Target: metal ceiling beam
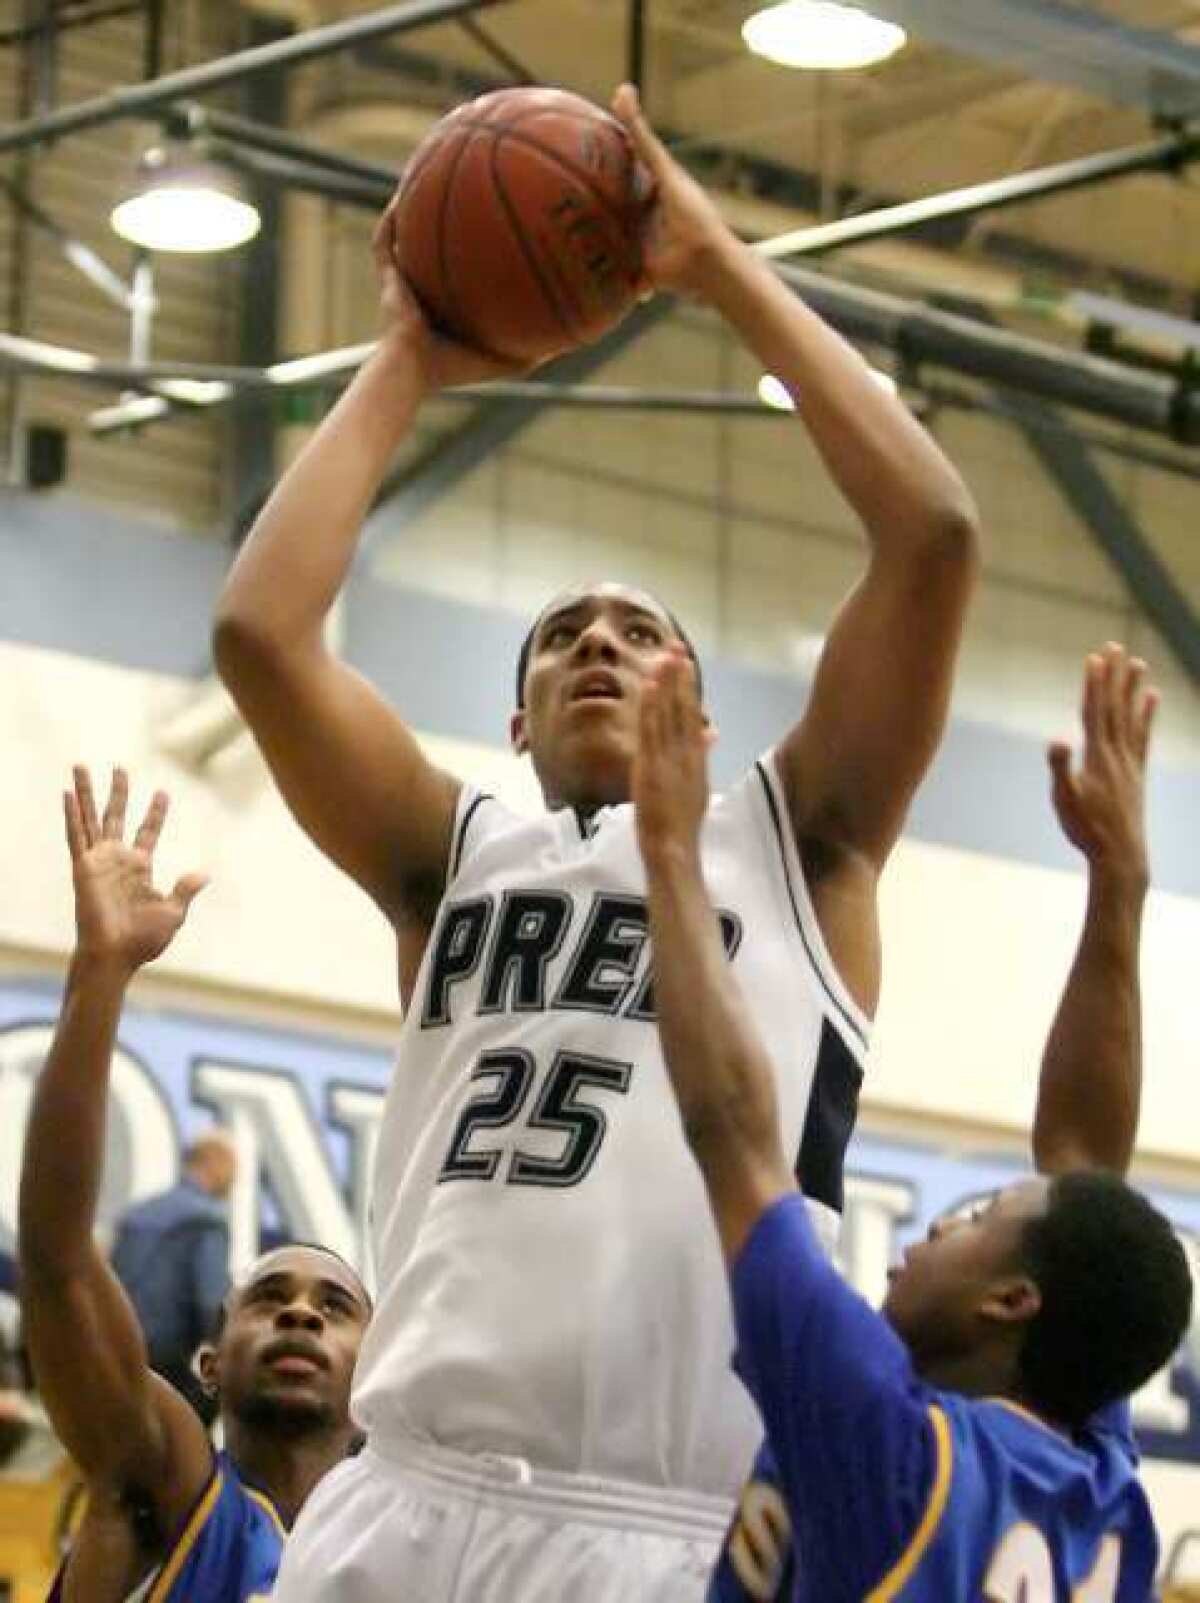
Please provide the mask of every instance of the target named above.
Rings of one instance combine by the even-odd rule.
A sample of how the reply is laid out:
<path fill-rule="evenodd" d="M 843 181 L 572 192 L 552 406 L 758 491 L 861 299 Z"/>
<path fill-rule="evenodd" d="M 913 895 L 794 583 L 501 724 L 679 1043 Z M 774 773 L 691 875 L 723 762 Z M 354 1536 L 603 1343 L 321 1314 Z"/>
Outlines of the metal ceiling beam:
<path fill-rule="evenodd" d="M 1178 662 L 1196 685 L 1200 685 L 1200 619 L 1133 515 L 1113 489 L 1093 459 L 1088 448 L 1053 409 L 1029 398 L 994 394 L 992 403 L 1015 424 L 1046 473 L 1121 577 L 1145 614 L 1169 645 Z M 1047 424 L 1055 426 L 1051 437 Z"/>
<path fill-rule="evenodd" d="M 361 550 L 366 555 L 428 511 L 492 453 L 507 444 L 556 400 L 552 395 L 532 393 L 519 398 L 481 401 L 474 414 L 462 425 L 438 441 L 417 462 L 390 476 L 380 489 L 373 512 L 388 507 L 386 526 L 367 531 Z M 641 305 L 598 343 L 572 352 L 546 367 L 543 374 L 550 384 L 577 384 L 627 347 L 666 316 L 670 304 L 662 300 Z"/>
<path fill-rule="evenodd" d="M 150 82 L 124 86 L 102 96 L 0 128 L 0 154 L 30 148 L 64 136 L 123 119 L 144 117 L 170 102 L 246 80 L 258 73 L 290 67 L 379 38 L 448 19 L 495 4 L 499 0 L 406 0 L 403 4 L 388 6 L 368 14 L 300 33 L 273 43 L 257 46 L 156 78 Z"/>
<path fill-rule="evenodd" d="M 647 33 L 646 0 L 630 0 L 627 24 L 627 49 L 626 76 L 641 95 L 644 89 L 646 61 Z"/>
<path fill-rule="evenodd" d="M 877 208 L 830 223 L 803 227 L 760 243 L 758 247 L 768 258 L 819 254 L 919 229 L 948 219 L 980 215 L 1144 172 L 1176 173 L 1200 158 L 1199 128 L 990 180 L 907 202 Z M 212 149 L 263 177 L 367 208 L 385 205 L 398 179 L 395 171 L 265 127 L 249 120 L 194 106 L 181 121 L 188 132 L 213 134 Z"/>
<path fill-rule="evenodd" d="M 895 352 L 906 368 L 934 367 L 1010 388 L 1191 445 L 1200 444 L 1200 391 L 1171 375 L 1143 371 L 1105 358 L 1069 350 L 927 306 L 787 264 L 776 267 L 783 279 L 831 324 L 852 339 Z M 0 363 L 143 389 L 161 387 L 162 379 L 199 378 L 238 385 L 304 383 L 352 370 L 362 355 L 333 364 L 321 358 L 300 358 L 268 373 L 158 363 L 141 371 L 76 352 L 59 353 L 0 335 Z M 662 300 L 653 308 L 638 309 L 610 338 L 625 343 L 649 324 L 649 312 L 663 313 L 670 304 Z M 589 373 L 612 347 L 604 342 L 563 360 L 582 362 Z M 228 399 L 226 393 L 213 393 L 212 402 Z"/>
<path fill-rule="evenodd" d="M 143 12 L 145 8 L 145 0 L 114 0 L 114 3 L 100 4 L 76 11 L 62 10 L 54 14 L 51 25 L 57 34 L 76 28 L 93 25 L 98 22 Z M 24 44 L 38 40 L 46 31 L 46 24 L 40 20 L 0 31 L 0 48 Z"/>
<path fill-rule="evenodd" d="M 85 278 L 107 298 L 129 313 L 133 310 L 135 299 L 132 287 L 89 246 L 71 235 L 15 182 L 0 176 L 0 188 L 23 216 L 53 242 L 64 258 Z"/>
<path fill-rule="evenodd" d="M 1200 115 L 1200 50 L 1162 31 L 1128 27 L 1086 6 L 1057 0 L 871 0 L 871 12 L 903 26 L 923 38 L 962 53 L 1015 66 L 1036 79 L 1068 85 L 1105 100 L 1137 107 L 1159 117 L 1181 119 Z"/>
<path fill-rule="evenodd" d="M 535 86 L 541 82 L 537 75 L 504 46 L 472 16 L 466 14 L 456 19 L 459 28 L 479 46 L 508 76 L 514 85 Z"/>
<path fill-rule="evenodd" d="M 252 150 L 306 164 L 366 183 L 373 183 L 388 192 L 396 184 L 397 175 L 394 169 L 299 137 L 280 127 L 214 107 L 190 103 L 166 107 L 162 114 L 165 131 L 173 137 L 188 138 L 212 134 Z"/>
<path fill-rule="evenodd" d="M 998 178 L 781 235 L 761 244 L 762 253 L 773 259 L 803 254 L 810 255 L 871 241 L 953 217 L 976 216 L 1142 172 L 1177 172 L 1200 156 L 1200 129 Z"/>
<path fill-rule="evenodd" d="M 1066 350 L 964 317 L 843 282 L 784 263 L 776 267 L 785 281 L 815 310 L 849 338 L 894 351 L 910 370 L 925 364 L 1009 388 L 1191 444 L 1200 444 L 1200 393 L 1171 377 L 1143 372 L 1113 361 Z"/>
<path fill-rule="evenodd" d="M 259 232 L 239 254 L 236 265 L 240 291 L 236 310 L 238 363 L 268 369 L 279 359 L 279 307 L 285 292 L 289 261 L 282 238 L 283 191 L 270 183 L 258 185 L 255 197 L 263 221 Z M 276 398 L 257 390 L 235 390 L 225 424 L 223 503 L 230 522 L 236 526 L 246 515 L 246 509 L 264 503 L 276 476 Z M 289 81 L 280 74 L 254 76 L 240 88 L 239 99 L 246 117 L 229 116 L 228 121 L 264 130 L 263 139 L 283 128 L 289 112 Z M 292 24 L 275 17 L 249 16 L 247 43 L 261 46 L 292 36 Z"/>
<path fill-rule="evenodd" d="M 292 189 L 371 211 L 380 211 L 394 193 L 399 174 L 392 173 L 383 184 L 374 178 L 359 178 L 336 170 L 329 165 L 296 160 L 254 149 L 249 149 L 234 140 L 209 136 L 204 142 L 208 153 L 266 184 Z"/>

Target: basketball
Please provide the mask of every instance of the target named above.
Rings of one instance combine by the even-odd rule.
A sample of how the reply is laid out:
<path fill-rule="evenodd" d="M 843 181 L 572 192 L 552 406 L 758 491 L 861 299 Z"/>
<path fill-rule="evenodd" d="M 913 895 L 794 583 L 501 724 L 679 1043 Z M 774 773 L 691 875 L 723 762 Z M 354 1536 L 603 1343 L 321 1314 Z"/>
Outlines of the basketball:
<path fill-rule="evenodd" d="M 619 121 L 578 95 L 552 89 L 516 88 L 489 93 L 454 110 L 434 127 L 414 154 L 401 183 L 395 235 L 399 267 L 433 325 L 455 339 L 506 360 L 531 364 L 572 346 L 593 341 L 627 312 L 637 296 L 641 261 L 640 232 L 652 185 Z"/>

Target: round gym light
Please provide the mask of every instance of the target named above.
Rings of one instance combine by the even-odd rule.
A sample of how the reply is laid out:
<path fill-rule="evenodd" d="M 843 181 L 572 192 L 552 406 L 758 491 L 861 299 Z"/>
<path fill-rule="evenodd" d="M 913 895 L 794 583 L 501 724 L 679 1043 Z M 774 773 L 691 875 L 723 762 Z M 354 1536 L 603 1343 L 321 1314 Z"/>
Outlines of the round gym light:
<path fill-rule="evenodd" d="M 744 41 L 752 51 L 780 65 L 813 70 L 851 70 L 875 64 L 895 54 L 907 42 L 904 28 L 876 17 L 858 7 L 829 0 L 784 0 L 749 17 L 741 28 Z"/>
<path fill-rule="evenodd" d="M 132 191 L 114 207 L 110 221 L 115 231 L 129 242 L 152 251 L 197 254 L 228 250 L 244 244 L 258 233 L 262 221 L 236 171 L 186 148 L 154 146 L 141 158 Z"/>

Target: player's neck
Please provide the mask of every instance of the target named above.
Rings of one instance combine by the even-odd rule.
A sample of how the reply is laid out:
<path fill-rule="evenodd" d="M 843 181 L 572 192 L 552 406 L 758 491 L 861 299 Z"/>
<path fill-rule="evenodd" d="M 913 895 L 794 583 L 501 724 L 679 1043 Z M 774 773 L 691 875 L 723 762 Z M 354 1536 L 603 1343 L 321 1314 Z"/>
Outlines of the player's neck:
<path fill-rule="evenodd" d="M 551 812 L 570 810 L 578 817 L 588 821 L 604 807 L 622 805 L 630 800 L 630 772 L 627 764 L 615 762 L 607 765 L 592 764 L 586 783 L 558 784 L 552 775 L 542 772 L 538 775 L 545 807 Z"/>
<path fill-rule="evenodd" d="M 569 800 L 552 797 L 546 793 L 545 802 L 548 812 L 569 812 L 574 815 L 583 830 L 587 830 L 595 816 L 606 806 L 615 804 L 611 799 L 602 800 L 591 798 L 582 800 L 573 798 Z M 617 798 L 624 801 L 629 798 Z"/>
<path fill-rule="evenodd" d="M 1015 1367 L 1009 1356 L 989 1350 L 943 1355 L 923 1361 L 918 1365 L 923 1380 L 938 1389 L 976 1398 L 998 1398 L 1024 1406 L 1016 1381 Z"/>
<path fill-rule="evenodd" d="M 348 1455 L 359 1434 L 350 1423 L 301 1435 L 285 1431 L 279 1432 L 244 1425 L 235 1420 L 226 1419 L 226 1448 L 242 1479 L 268 1496 L 286 1527 L 290 1529 L 312 1489 L 321 1478 Z"/>

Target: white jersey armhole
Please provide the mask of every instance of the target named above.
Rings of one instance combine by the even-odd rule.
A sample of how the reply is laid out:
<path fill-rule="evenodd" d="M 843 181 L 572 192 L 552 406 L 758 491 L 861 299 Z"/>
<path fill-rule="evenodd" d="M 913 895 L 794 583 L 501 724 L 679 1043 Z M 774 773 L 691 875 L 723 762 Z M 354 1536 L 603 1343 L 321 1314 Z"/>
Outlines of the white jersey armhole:
<path fill-rule="evenodd" d="M 456 805 L 443 901 L 466 863 L 484 835 L 480 827 L 482 814 L 499 806 L 491 794 L 464 783 L 460 789 Z"/>
<path fill-rule="evenodd" d="M 765 815 L 765 827 L 782 870 L 788 901 L 799 936 L 826 999 L 828 1016 L 860 1066 L 865 1066 L 872 1036 L 872 1022 L 851 996 L 827 948 L 811 898 L 787 810 L 782 780 L 779 773 L 777 748 L 773 748 L 757 760 L 743 784 L 750 784 L 757 792 L 761 815 Z"/>

